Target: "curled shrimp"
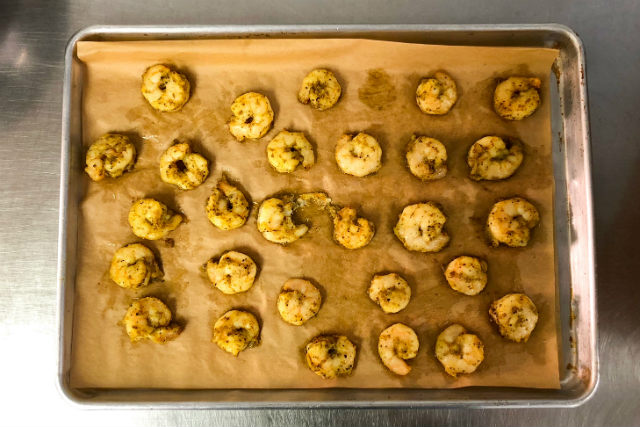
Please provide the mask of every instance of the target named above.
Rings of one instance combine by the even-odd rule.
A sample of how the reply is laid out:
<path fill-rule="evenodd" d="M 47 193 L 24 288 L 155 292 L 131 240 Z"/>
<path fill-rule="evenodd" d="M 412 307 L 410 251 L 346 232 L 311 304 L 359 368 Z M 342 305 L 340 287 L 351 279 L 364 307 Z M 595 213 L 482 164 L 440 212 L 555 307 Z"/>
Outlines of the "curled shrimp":
<path fill-rule="evenodd" d="M 427 202 L 405 206 L 394 229 L 394 233 L 407 249 L 412 251 L 427 252 L 436 252 L 442 249 L 449 241 L 449 237 L 444 228 L 446 217 L 442 211 L 432 202 Z"/>
<path fill-rule="evenodd" d="M 419 339 L 413 329 L 401 323 L 396 323 L 382 331 L 379 337 L 378 344 L 378 353 L 384 365 L 392 372 L 398 375 L 406 375 L 411 371 L 411 367 L 407 364 L 406 360 L 415 358 L 419 349 Z"/>
<path fill-rule="evenodd" d="M 231 310 L 227 312 L 216 321 L 213 328 L 213 336 L 212 341 L 218 345 L 223 350 L 236 356 L 242 351 L 248 348 L 255 347 L 259 342 L 260 327 L 258 322 L 254 315 L 248 312 L 239 310 Z"/>
<path fill-rule="evenodd" d="M 497 85 L 494 94 L 494 108 L 497 114 L 506 119 L 511 120 L 521 120 L 533 114 L 539 106 L 540 102 L 540 94 L 541 80 L 537 78 L 521 77 L 510 77 Z"/>
<path fill-rule="evenodd" d="M 411 296 L 411 289 L 405 279 L 395 273 L 380 275 L 374 275 L 367 292 L 370 299 L 379 305 L 385 313 L 397 313 L 405 308 L 409 303 Z"/>
<path fill-rule="evenodd" d="M 538 224 L 540 219 L 539 214 L 535 206 L 523 198 L 516 197 L 498 202 L 493 206 L 488 216 L 487 225 L 492 245 L 497 246 L 504 244 L 511 247 L 523 247 L 527 245 L 530 239 L 531 229 Z"/>
<path fill-rule="evenodd" d="M 206 209 L 207 216 L 212 224 L 218 228 L 224 230 L 230 230 L 238 228 L 245 224 L 250 211 L 248 202 L 244 194 L 236 187 L 228 183 L 224 177 L 218 181 L 217 186 L 207 200 Z"/>
<path fill-rule="evenodd" d="M 421 111 L 426 114 L 433 115 L 444 115 L 451 109 L 457 100 L 457 88 L 454 80 L 447 74 L 443 72 L 436 72 L 432 77 L 422 79 L 416 91 L 416 101 Z"/>
<path fill-rule="evenodd" d="M 500 333 L 503 337 L 516 342 L 527 342 L 536 325 L 538 320 L 538 312 L 536 307 L 532 300 L 526 295 L 521 293 L 512 293 L 504 296 L 491 304 L 489 312 L 491 320 L 497 324 Z"/>
<path fill-rule="evenodd" d="M 308 232 L 308 226 L 294 223 L 292 217 L 295 205 L 292 201 L 286 202 L 278 198 L 272 198 L 264 200 L 259 208 L 257 221 L 258 229 L 262 234 L 264 238 L 274 243 L 287 244 L 296 241 Z"/>
<path fill-rule="evenodd" d="M 225 294 L 234 294 L 247 291 L 252 287 L 257 273 L 257 267 L 254 261 L 248 256 L 242 253 L 234 251 L 229 251 L 220 256 L 219 260 L 212 259 L 207 262 L 206 267 L 207 274 L 210 281 L 213 285 Z"/>
<path fill-rule="evenodd" d="M 308 104 L 312 107 L 321 111 L 326 110 L 334 106 L 338 101 L 341 95 L 341 88 L 340 84 L 333 73 L 329 70 L 325 69 L 313 69 L 303 80 L 302 85 L 298 94 L 298 100 L 304 104 Z"/>
<path fill-rule="evenodd" d="M 407 147 L 406 157 L 407 163 L 412 174 L 418 178 L 425 181 L 443 178 L 447 173 L 447 154 L 445 146 L 439 141 L 434 138 L 413 135 Z"/>
<path fill-rule="evenodd" d="M 514 174 L 521 164 L 524 157 L 524 153 L 522 145 L 519 141 L 512 139 L 505 139 L 495 136 L 486 136 L 477 141 L 470 147 L 467 158 L 467 163 L 470 169 L 470 177 L 475 180 L 498 180 L 508 178 Z"/>
<path fill-rule="evenodd" d="M 345 134 L 338 140 L 335 151 L 335 158 L 338 165 L 343 172 L 350 175 L 358 177 L 363 177 L 378 171 L 381 167 L 382 150 L 378 142 L 373 136 L 361 132 L 354 136 L 350 134 Z"/>
<path fill-rule="evenodd" d="M 126 135 L 116 134 L 105 134 L 96 140 L 89 148 L 86 155 L 86 166 L 85 171 L 93 181 L 99 181 L 107 177 L 116 178 L 133 169 L 136 159 L 136 150 L 134 146 Z"/>
<path fill-rule="evenodd" d="M 435 349 L 436 357 L 443 366 L 447 374 L 455 377 L 459 374 L 466 374 L 474 372 L 484 359 L 484 345 L 477 335 L 468 333 L 464 327 L 458 324 L 453 324 L 442 331 L 437 338 Z"/>
<path fill-rule="evenodd" d="M 372 222 L 362 217 L 358 217 L 356 210 L 350 207 L 346 207 L 339 209 L 335 207 L 329 211 L 332 217 L 334 230 L 333 232 L 335 241 L 347 249 L 357 249 L 366 246 L 372 239 L 375 233 L 375 226 Z"/>
<path fill-rule="evenodd" d="M 149 339 L 156 343 L 164 343 L 175 338 L 181 333 L 182 329 L 179 325 L 171 322 L 172 318 L 172 314 L 168 307 L 160 300 L 154 297 L 145 297 L 132 302 L 125 315 L 123 321 L 126 331 L 132 342 L 136 342 L 145 339 Z"/>
<path fill-rule="evenodd" d="M 144 245 L 138 243 L 134 243 L 125 246 L 117 250 L 113 257 L 110 268 L 110 278 L 121 287 L 126 288 L 136 289 L 147 286 L 152 280 L 160 278 L 163 276 L 155 257 L 152 251 Z"/>
<path fill-rule="evenodd" d="M 174 230 L 179 226 L 183 219 L 182 215 L 175 213 L 168 209 L 166 205 L 156 200 L 149 198 L 144 198 L 136 201 L 131 208 L 128 217 L 128 221 L 134 234 L 139 237 L 150 240 L 157 240 L 163 238 L 170 232 Z"/>
<path fill-rule="evenodd" d="M 270 130 L 274 117 L 274 113 L 271 107 L 269 100 L 265 95 L 254 92 L 248 92 L 238 97 L 231 106 L 231 110 L 233 115 L 228 124 L 230 132 L 237 140 L 241 142 L 245 139 L 258 139 L 264 136 Z"/>
<path fill-rule="evenodd" d="M 305 358 L 310 369 L 319 376 L 325 379 L 332 379 L 341 376 L 347 376 L 351 374 L 355 362 L 356 352 L 356 347 L 346 336 L 338 335 L 322 335 L 314 337 L 306 346 L 305 351 Z"/>
<path fill-rule="evenodd" d="M 277 307 L 281 317 L 286 322 L 293 325 L 302 325 L 317 314 L 320 308 L 322 298 L 320 292 L 311 282 L 301 279 L 289 279 L 284 284 L 278 296 L 277 303 Z"/>
<path fill-rule="evenodd" d="M 303 132 L 291 132 L 284 130 L 279 133 L 271 140 L 267 146 L 267 155 L 269 163 L 280 173 L 292 173 L 298 168 L 309 169 L 315 164 L 315 157 L 312 145 L 306 138 Z"/>
<path fill-rule="evenodd" d="M 445 271 L 445 278 L 452 289 L 466 295 L 476 295 L 484 289 L 487 283 L 487 263 L 479 258 L 468 256 L 459 256 L 449 263 Z"/>
<path fill-rule="evenodd" d="M 154 109 L 164 112 L 172 112 L 180 110 L 186 103 L 189 99 L 190 93 L 190 84 L 187 78 L 182 74 L 172 70 L 166 66 L 159 63 L 148 68 L 142 76 L 142 81 L 141 92 L 144 97 Z"/>
<path fill-rule="evenodd" d="M 192 189 L 202 184 L 209 174 L 208 161 L 202 155 L 192 152 L 189 144 L 185 143 L 177 143 L 167 149 L 160 157 L 160 167 L 161 179 L 168 184 L 176 185 L 179 189 L 188 190 Z"/>

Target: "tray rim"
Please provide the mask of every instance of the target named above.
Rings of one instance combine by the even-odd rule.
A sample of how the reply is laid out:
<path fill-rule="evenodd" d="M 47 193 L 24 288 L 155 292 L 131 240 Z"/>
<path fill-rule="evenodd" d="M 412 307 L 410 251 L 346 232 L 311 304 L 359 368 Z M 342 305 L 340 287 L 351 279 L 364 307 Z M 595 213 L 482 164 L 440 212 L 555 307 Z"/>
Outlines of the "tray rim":
<path fill-rule="evenodd" d="M 57 271 L 57 305 L 56 309 L 58 341 L 56 387 L 65 400 L 76 407 L 98 409 L 113 408 L 126 409 L 262 409 L 285 408 L 375 408 L 446 407 L 484 408 L 495 407 L 513 408 L 536 407 L 576 407 L 582 405 L 594 395 L 600 379 L 597 339 L 595 252 L 591 174 L 591 155 L 584 46 L 580 38 L 571 28 L 561 24 L 477 24 L 471 25 L 405 24 L 235 25 L 97 25 L 86 27 L 74 33 L 66 44 L 62 110 L 61 154 Z M 332 32 L 342 38 L 351 34 L 374 31 L 389 34 L 404 32 L 444 33 L 449 32 L 483 33 L 492 32 L 515 33 L 529 31 L 549 32 L 568 40 L 576 55 L 581 74 L 577 97 L 580 102 L 579 124 L 582 130 L 581 149 L 583 153 L 584 191 L 583 198 L 585 243 L 587 258 L 587 270 L 583 274 L 588 292 L 588 313 L 581 312 L 579 320 L 586 316 L 589 342 L 581 344 L 590 355 L 587 377 L 583 379 L 587 387 L 577 396 L 567 398 L 519 399 L 400 400 L 394 401 L 383 400 L 273 401 L 197 401 L 193 400 L 173 401 L 140 400 L 134 402 L 112 401 L 93 401 L 80 397 L 70 385 L 65 370 L 65 333 L 67 234 L 70 170 L 72 80 L 73 76 L 72 66 L 77 42 L 89 38 L 107 34 L 111 36 L 160 36 L 170 40 L 173 36 L 204 39 L 224 35 L 265 37 L 280 33 L 284 39 L 297 35 L 309 36 Z M 573 308 L 573 280 L 571 284 Z M 510 388 L 494 388 L 506 391 Z M 474 387 L 481 390 L 486 388 Z"/>

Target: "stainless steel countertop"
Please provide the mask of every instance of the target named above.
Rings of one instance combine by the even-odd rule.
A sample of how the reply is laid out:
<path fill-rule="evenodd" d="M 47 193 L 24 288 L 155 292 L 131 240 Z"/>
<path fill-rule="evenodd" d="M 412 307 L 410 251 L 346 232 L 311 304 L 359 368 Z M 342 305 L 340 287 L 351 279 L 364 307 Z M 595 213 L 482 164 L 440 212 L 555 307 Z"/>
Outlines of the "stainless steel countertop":
<path fill-rule="evenodd" d="M 640 324 L 637 306 L 640 301 L 640 288 L 634 281 L 634 267 L 640 264 L 636 241 L 640 241 L 640 198 L 634 196 L 640 183 L 640 168 L 635 166 L 640 157 L 640 80 L 637 76 L 640 66 L 640 3 L 635 0 L 600 1 L 542 0 L 530 1 L 494 0 L 486 3 L 472 0 L 402 1 L 363 1 L 275 0 L 271 2 L 246 0 L 147 1 L 4 1 L 0 2 L 0 181 L 0 224 L 4 224 L 0 248 L 0 364 L 3 368 L 0 398 L 2 409 L 1 425 L 326 425 L 422 425 L 426 424 L 505 425 L 640 425 Z M 587 58 L 592 133 L 597 255 L 601 376 L 598 392 L 588 403 L 576 409 L 378 410 L 133 411 L 80 410 L 63 400 L 55 385 L 56 331 L 55 306 L 55 275 L 63 51 L 68 38 L 77 30 L 92 24 L 288 24 L 353 23 L 538 23 L 555 22 L 571 26 L 584 40 Z"/>

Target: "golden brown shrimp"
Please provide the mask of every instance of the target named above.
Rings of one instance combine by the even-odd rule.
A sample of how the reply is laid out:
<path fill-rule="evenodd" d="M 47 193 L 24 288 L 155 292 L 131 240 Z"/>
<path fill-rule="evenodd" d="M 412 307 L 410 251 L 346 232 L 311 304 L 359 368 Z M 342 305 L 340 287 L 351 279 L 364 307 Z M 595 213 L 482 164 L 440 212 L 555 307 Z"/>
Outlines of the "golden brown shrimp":
<path fill-rule="evenodd" d="M 447 374 L 455 377 L 459 374 L 466 374 L 474 372 L 484 359 L 484 345 L 477 335 L 468 333 L 464 327 L 458 324 L 453 324 L 442 331 L 439 335 L 436 341 L 435 352 L 437 358 L 443 366 Z"/>
<path fill-rule="evenodd" d="M 497 324 L 500 333 L 503 337 L 516 342 L 527 342 L 536 325 L 538 320 L 538 312 L 536 307 L 529 297 L 521 293 L 508 294 L 493 302 L 490 307 L 489 313 L 491 320 Z"/>
<path fill-rule="evenodd" d="M 126 135 L 116 134 L 105 134 L 96 140 L 89 148 L 86 155 L 86 172 L 92 180 L 99 181 L 107 177 L 116 178 L 133 169 L 136 159 L 136 150 L 134 146 Z"/>
<path fill-rule="evenodd" d="M 459 256 L 449 263 L 445 271 L 445 276 L 448 283 L 453 290 L 470 296 L 479 294 L 485 287 L 487 283 L 487 263 L 479 258 L 468 256 Z"/>
<path fill-rule="evenodd" d="M 134 234 L 139 237 L 150 240 L 157 240 L 163 238 L 170 232 L 174 230 L 179 226 L 183 219 L 182 215 L 175 213 L 168 209 L 166 205 L 156 200 L 149 198 L 144 198 L 136 201 L 131 208 L 128 217 L 128 221 Z"/>
<path fill-rule="evenodd" d="M 497 202 L 492 208 L 488 217 L 487 223 L 492 245 L 497 247 L 500 243 L 512 247 L 523 247 L 528 244 L 530 237 L 531 229 L 537 225 L 540 219 L 537 209 L 529 202 L 522 198 L 517 197 Z"/>
<path fill-rule="evenodd" d="M 302 85 L 298 94 L 298 100 L 304 104 L 308 104 L 312 107 L 321 111 L 329 109 L 337 103 L 341 95 L 341 88 L 340 84 L 333 73 L 329 70 L 323 69 L 313 69 L 303 80 Z"/>
<path fill-rule="evenodd" d="M 228 183 L 225 177 L 218 181 L 217 186 L 213 191 L 207 202 L 206 209 L 207 216 L 212 224 L 218 228 L 224 230 L 230 230 L 238 228 L 245 224 L 249 214 L 250 210 L 248 202 L 244 194 L 236 187 Z"/>
<path fill-rule="evenodd" d="M 213 328 L 213 335 L 212 342 L 216 343 L 221 349 L 232 354 L 233 356 L 237 356 L 240 352 L 248 348 L 254 347 L 259 344 L 260 325 L 254 315 L 248 312 L 239 310 L 231 310 L 227 312 L 216 321 Z"/>
<path fill-rule="evenodd" d="M 121 287 L 125 288 L 136 289 L 147 286 L 152 280 L 160 278 L 163 276 L 153 253 L 149 248 L 139 243 L 134 243 L 125 246 L 117 250 L 113 257 L 110 268 L 110 278 Z"/>
<path fill-rule="evenodd" d="M 394 229 L 394 233 L 407 249 L 412 251 L 427 252 L 436 252 L 442 249 L 449 241 L 449 237 L 444 228 L 446 217 L 442 211 L 432 202 L 427 202 L 410 205 L 404 208 Z"/>
<path fill-rule="evenodd" d="M 378 304 L 385 313 L 397 313 L 405 308 L 409 303 L 411 296 L 411 289 L 405 279 L 395 273 L 381 275 L 374 275 L 367 292 L 370 299 Z"/>
<path fill-rule="evenodd" d="M 209 174 L 208 161 L 202 155 L 192 152 L 189 143 L 177 143 L 166 150 L 160 157 L 160 167 L 161 179 L 168 184 L 176 185 L 179 189 L 188 190 L 192 189 L 202 184 Z"/>
<path fill-rule="evenodd" d="M 125 315 L 123 321 L 126 331 L 133 343 L 145 339 L 149 339 L 153 342 L 158 343 L 163 343 L 176 338 L 182 331 L 182 327 L 172 322 L 172 314 L 168 307 L 159 299 L 152 297 L 145 297 L 132 302 Z"/>
<path fill-rule="evenodd" d="M 468 153 L 467 162 L 470 169 L 470 177 L 474 180 L 499 180 L 508 178 L 513 175 L 522 163 L 524 156 L 524 151 L 521 143 L 514 139 L 505 139 L 495 136 L 488 136 L 482 138 L 474 143 L 470 148 Z"/>
<path fill-rule="evenodd" d="M 345 134 L 338 140 L 335 151 L 335 158 L 338 165 L 343 172 L 350 175 L 358 177 L 363 177 L 378 171 L 381 167 L 382 150 L 379 144 L 375 138 L 365 133 L 361 132 L 354 136 L 350 134 Z"/>
<path fill-rule="evenodd" d="M 306 346 L 306 360 L 309 367 L 316 374 L 325 379 L 332 379 L 341 376 L 347 376 L 351 374 L 355 362 L 356 352 L 356 347 L 346 336 L 338 335 L 320 335 L 312 339 Z"/>
<path fill-rule="evenodd" d="M 238 97 L 231 106 L 231 110 L 233 115 L 228 124 L 230 132 L 237 140 L 241 142 L 245 139 L 258 139 L 264 136 L 270 129 L 274 118 L 274 114 L 269 101 L 265 95 L 254 92 L 248 92 Z"/>
<path fill-rule="evenodd" d="M 164 112 L 172 112 L 180 110 L 186 103 L 189 99 L 190 93 L 190 84 L 188 80 L 184 75 L 172 70 L 168 67 L 162 64 L 158 64 L 148 68 L 142 76 L 142 81 L 141 92 L 144 97 L 154 109 Z"/>
<path fill-rule="evenodd" d="M 297 168 L 310 169 L 315 163 L 315 157 L 312 145 L 306 138 L 303 132 L 291 132 L 284 130 L 279 133 L 271 140 L 267 146 L 267 155 L 269 163 L 280 173 L 293 173 Z"/>
<path fill-rule="evenodd" d="M 320 292 L 311 282 L 301 279 L 289 279 L 284 284 L 278 296 L 277 303 L 277 307 L 281 317 L 286 322 L 293 325 L 301 325 L 316 315 L 320 308 L 322 298 Z"/>
<path fill-rule="evenodd" d="M 362 217 L 358 217 L 356 210 L 350 207 L 346 207 L 339 209 L 336 206 L 329 210 L 333 221 L 333 233 L 335 241 L 347 249 L 356 249 L 361 248 L 370 243 L 375 233 L 375 226 L 372 222 Z"/>
<path fill-rule="evenodd" d="M 407 163 L 412 174 L 418 178 L 425 181 L 434 180 L 442 178 L 447 174 L 447 154 L 445 146 L 439 141 L 433 138 L 413 135 L 407 147 L 406 157 Z"/>
<path fill-rule="evenodd" d="M 457 88 L 454 80 L 447 74 L 443 72 L 436 72 L 433 77 L 422 79 L 416 91 L 416 101 L 421 111 L 426 114 L 433 115 L 444 115 L 451 109 L 457 100 Z"/>
<path fill-rule="evenodd" d="M 541 80 L 537 78 L 521 77 L 510 77 L 497 85 L 494 94 L 494 108 L 497 114 L 506 119 L 511 120 L 521 120 L 533 114 L 539 106 L 540 102 L 540 94 Z"/>
<path fill-rule="evenodd" d="M 257 273 L 257 268 L 255 262 L 248 256 L 242 253 L 234 251 L 228 251 L 221 256 L 218 260 L 212 259 L 207 262 L 206 267 L 207 274 L 210 281 L 213 285 L 225 294 L 234 294 L 247 291 L 252 287 Z"/>
<path fill-rule="evenodd" d="M 292 219 L 293 211 L 296 206 L 293 202 L 286 202 L 278 198 L 269 198 L 262 202 L 259 208 L 257 221 L 258 229 L 266 239 L 274 243 L 287 244 L 296 241 L 308 232 L 308 226 L 301 224 L 295 224 Z"/>
<path fill-rule="evenodd" d="M 378 353 L 384 365 L 392 372 L 398 375 L 406 375 L 411 371 L 411 367 L 407 364 L 406 360 L 415 358 L 419 349 L 419 341 L 418 337 L 413 329 L 401 323 L 396 323 L 387 328 L 380 334 L 378 342 Z"/>

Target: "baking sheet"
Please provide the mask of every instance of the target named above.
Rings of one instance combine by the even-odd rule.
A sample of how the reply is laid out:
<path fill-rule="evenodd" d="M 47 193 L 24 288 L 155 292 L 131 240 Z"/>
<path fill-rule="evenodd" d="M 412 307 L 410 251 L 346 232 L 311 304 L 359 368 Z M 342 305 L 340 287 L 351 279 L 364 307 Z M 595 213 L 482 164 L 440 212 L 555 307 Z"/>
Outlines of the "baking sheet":
<path fill-rule="evenodd" d="M 85 145 L 107 131 L 129 132 L 141 149 L 135 171 L 118 180 L 87 184 L 81 207 L 71 377 L 72 387 L 255 388 L 362 387 L 451 387 L 482 385 L 558 388 L 559 384 L 553 249 L 551 143 L 549 119 L 549 71 L 557 52 L 547 49 L 444 47 L 358 40 L 223 40 L 215 41 L 143 42 L 79 42 L 78 57 L 86 63 L 83 127 Z M 255 202 L 280 191 L 326 190 L 337 203 L 357 206 L 362 214 L 375 222 L 379 230 L 369 247 L 352 252 L 333 244 L 328 220 L 313 214 L 311 233 L 286 248 L 265 241 L 255 227 L 255 212 L 243 228 L 225 233 L 208 224 L 203 205 L 222 172 L 241 185 Z M 161 256 L 166 281 L 138 293 L 122 290 L 108 280 L 107 270 L 112 254 L 120 246 L 136 240 L 125 220 L 133 199 L 152 195 L 184 213 L 190 220 L 170 236 L 176 243 L 148 242 Z M 423 200 L 439 201 L 447 214 L 451 245 L 437 255 L 408 253 L 390 231 L 404 205 Z M 506 182 L 477 184 L 466 178 L 465 154 L 471 143 L 488 133 L 518 137 L 526 143 L 527 157 L 517 174 Z M 493 201 L 512 195 L 523 195 L 538 206 L 542 219 L 528 248 L 488 248 L 482 227 Z M 150 343 L 130 344 L 119 322 L 133 297 L 153 294 L 166 299 L 186 328 L 180 338 L 162 347 Z M 459 322 L 478 334 L 485 343 L 486 359 L 475 374 L 454 379 L 446 376 L 432 354 L 436 334 L 450 322 Z M 139 95 L 140 76 L 148 64 L 169 62 L 188 74 L 193 84 L 193 96 L 181 113 L 156 114 Z M 309 372 L 303 361 L 302 350 L 308 338 L 327 332 L 345 333 L 359 346 L 358 358 L 353 377 L 326 381 Z M 537 303 L 541 321 L 527 344 L 506 343 L 490 325 L 486 313 L 490 301 L 510 291 L 525 291 Z M 177 138 L 189 140 L 212 161 L 212 176 L 198 189 L 183 193 L 159 181 L 158 156 Z M 543 79 L 543 101 L 538 113 L 519 123 L 501 121 L 491 109 L 491 92 L 497 78 L 515 74 L 535 75 Z M 260 141 L 236 143 L 224 126 L 234 97 L 251 89 L 268 94 L 276 114 L 274 129 Z M 261 267 L 255 286 L 245 294 L 227 297 L 210 286 L 199 267 L 210 257 L 235 248 L 248 252 Z M 343 132 L 365 130 L 378 138 L 383 148 L 383 167 L 377 175 L 361 179 L 341 174 L 332 158 L 335 141 Z M 211 323 L 226 310 L 239 307 L 251 309 L 262 321 L 262 344 L 234 358 L 210 343 Z M 281 129 L 304 130 L 317 149 L 318 164 L 308 171 L 286 176 L 272 172 L 265 157 L 266 143 Z M 298 328 L 285 324 L 277 315 L 275 301 L 281 285 L 288 277 L 308 277 L 320 285 L 326 298 L 317 318 Z M 448 147 L 450 172 L 444 180 L 425 184 L 412 177 L 404 165 L 403 149 L 413 132 L 436 137 Z M 409 377 L 395 377 L 378 360 L 376 348 L 378 332 L 398 321 L 414 327 L 422 343 Z M 439 69 L 445 69 L 457 80 L 460 99 L 452 111 L 444 117 L 428 117 L 419 112 L 413 100 L 419 78 Z M 454 293 L 445 283 L 441 267 L 462 252 L 486 257 L 489 264 L 489 286 L 480 296 L 468 297 Z M 296 96 L 300 81 L 310 69 L 321 66 L 333 69 L 343 85 L 343 97 L 335 108 L 320 113 L 298 103 Z M 414 293 L 410 305 L 400 314 L 386 315 L 366 297 L 365 290 L 373 273 L 395 270 L 409 280 Z M 384 70 L 392 81 L 396 97 L 380 110 L 364 105 L 357 96 L 371 70 Z"/>

